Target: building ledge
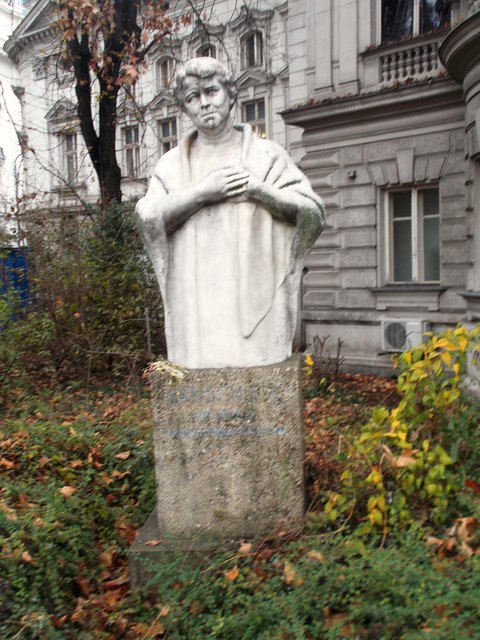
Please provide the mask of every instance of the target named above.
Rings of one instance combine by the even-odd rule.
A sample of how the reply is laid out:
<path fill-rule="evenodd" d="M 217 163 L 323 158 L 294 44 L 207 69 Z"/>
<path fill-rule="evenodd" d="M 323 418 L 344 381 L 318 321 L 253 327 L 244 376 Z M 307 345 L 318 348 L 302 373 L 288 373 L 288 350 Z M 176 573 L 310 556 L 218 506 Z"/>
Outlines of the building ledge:
<path fill-rule="evenodd" d="M 313 122 L 324 127 L 329 127 L 350 122 L 357 123 L 361 121 L 369 122 L 387 117 L 396 118 L 406 115 L 404 111 L 413 109 L 417 112 L 432 113 L 440 108 L 460 105 L 464 108 L 463 91 L 453 79 L 446 75 L 445 76 L 414 81 L 406 81 L 393 87 L 383 88 L 366 93 L 343 97 L 328 98 L 321 101 L 312 99 L 303 104 L 294 106 L 279 113 L 287 123 L 304 127 L 307 122 Z"/>
<path fill-rule="evenodd" d="M 467 304 L 466 314 L 469 321 L 480 321 L 480 291 L 468 291 L 461 294 L 465 300 Z"/>
<path fill-rule="evenodd" d="M 376 300 L 376 309 L 379 311 L 398 310 L 425 311 L 439 311 L 440 296 L 448 289 L 444 286 L 427 284 L 398 284 L 370 289 Z"/>

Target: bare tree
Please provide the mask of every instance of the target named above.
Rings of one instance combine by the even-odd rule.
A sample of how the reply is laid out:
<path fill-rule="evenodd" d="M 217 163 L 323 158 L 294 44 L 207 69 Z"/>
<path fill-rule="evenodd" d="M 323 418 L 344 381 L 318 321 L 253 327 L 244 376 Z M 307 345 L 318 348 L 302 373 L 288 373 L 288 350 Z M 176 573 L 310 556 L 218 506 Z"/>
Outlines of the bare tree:
<path fill-rule="evenodd" d="M 185 14 L 174 20 L 164 13 L 164 1 L 152 0 L 59 0 L 59 21 L 67 56 L 73 67 L 78 115 L 81 131 L 100 185 L 101 200 L 102 206 L 121 201 L 121 172 L 116 155 L 117 104 L 119 92 L 123 87 L 130 87 L 134 85 L 145 62 L 145 57 L 155 44 L 190 22 L 190 14 Z M 95 111 L 94 99 L 98 100 L 98 120 Z"/>

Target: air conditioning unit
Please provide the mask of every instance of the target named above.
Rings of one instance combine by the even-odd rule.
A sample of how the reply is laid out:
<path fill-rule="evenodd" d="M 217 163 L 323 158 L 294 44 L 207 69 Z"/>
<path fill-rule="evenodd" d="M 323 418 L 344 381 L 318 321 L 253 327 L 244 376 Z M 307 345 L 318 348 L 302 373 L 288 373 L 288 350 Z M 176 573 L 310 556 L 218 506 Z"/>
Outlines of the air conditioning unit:
<path fill-rule="evenodd" d="M 408 350 L 413 347 L 421 344 L 425 339 L 423 334 L 428 330 L 428 322 L 421 320 L 409 320 L 388 318 L 381 321 L 382 350 L 388 352 L 399 352 Z"/>

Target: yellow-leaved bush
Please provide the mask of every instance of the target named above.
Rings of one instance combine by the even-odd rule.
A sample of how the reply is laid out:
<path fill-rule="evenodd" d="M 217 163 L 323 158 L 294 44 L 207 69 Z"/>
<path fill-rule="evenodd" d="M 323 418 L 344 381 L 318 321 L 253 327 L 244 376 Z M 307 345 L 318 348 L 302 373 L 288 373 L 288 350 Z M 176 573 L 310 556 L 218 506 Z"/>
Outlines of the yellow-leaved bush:
<path fill-rule="evenodd" d="M 359 523 L 357 530 L 361 535 L 380 530 L 386 534 L 393 529 L 428 520 L 435 524 L 441 524 L 446 518 L 449 498 L 456 489 L 448 469 L 454 462 L 442 445 L 442 428 L 461 408 L 464 401 L 459 384 L 466 369 L 467 351 L 475 358 L 480 348 L 480 326 L 470 331 L 461 326 L 440 335 L 427 334 L 428 341 L 408 351 L 394 356 L 394 363 L 399 372 L 397 387 L 401 398 L 398 405 L 390 410 L 381 406 L 374 409 L 370 420 L 353 439 L 345 460 L 345 468 L 340 479 L 340 489 L 329 494 L 323 511 L 329 520 L 336 523 L 349 519 Z"/>

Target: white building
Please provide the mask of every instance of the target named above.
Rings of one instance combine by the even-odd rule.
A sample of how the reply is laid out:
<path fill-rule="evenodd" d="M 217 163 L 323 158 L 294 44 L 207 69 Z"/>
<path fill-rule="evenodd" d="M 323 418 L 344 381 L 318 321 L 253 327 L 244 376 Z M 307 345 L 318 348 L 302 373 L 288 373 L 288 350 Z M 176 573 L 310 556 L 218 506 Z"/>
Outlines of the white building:
<path fill-rule="evenodd" d="M 122 189 L 125 200 L 144 192 L 147 180 L 158 157 L 176 143 L 188 126 L 188 122 L 179 116 L 170 88 L 172 77 L 178 64 L 195 55 L 212 55 L 232 66 L 238 79 L 239 97 L 237 119 L 249 120 L 260 135 L 266 135 L 284 145 L 288 144 L 288 129 L 278 113 L 288 106 L 288 68 L 286 34 L 286 2 L 258 2 L 258 8 L 249 9 L 231 0 L 211 0 L 202 4 L 202 20 L 153 49 L 149 56 L 147 69 L 134 89 L 133 96 L 123 91 L 119 97 L 118 147 L 123 179 Z M 69 205 L 78 206 L 78 195 L 84 201 L 95 201 L 98 196 L 98 185 L 79 131 L 76 114 L 73 75 L 66 65 L 62 54 L 58 34 L 53 26 L 54 3 L 49 0 L 38 0 L 6 44 L 6 51 L 17 66 L 24 92 L 22 100 L 24 122 L 27 126 L 29 151 L 25 155 L 26 168 L 25 191 L 32 195 L 31 206 Z M 182 14 L 187 10 L 182 0 L 169 3 L 171 13 Z"/>
<path fill-rule="evenodd" d="M 18 231 L 17 225 L 16 208 L 18 200 L 21 196 L 21 175 L 22 169 L 19 139 L 18 135 L 21 131 L 22 121 L 19 101 L 16 94 L 20 89 L 19 77 L 15 65 L 5 52 L 3 46 L 14 29 L 20 22 L 25 12 L 24 2 L 9 0 L 0 0 L 0 246 L 15 244 Z"/>
<path fill-rule="evenodd" d="M 350 368 L 389 370 L 391 350 L 404 348 L 421 337 L 423 329 L 438 330 L 478 316 L 480 281 L 478 126 L 477 69 L 480 78 L 479 3 L 465 0 L 309 0 L 238 2 L 231 0 L 202 1 L 202 19 L 150 53 L 149 67 L 136 86 L 134 103 L 125 96 L 118 127 L 119 158 L 124 178 L 122 188 L 126 198 L 142 193 L 156 159 L 183 135 L 188 124 L 178 115 L 169 86 L 176 64 L 196 54 L 214 55 L 234 68 L 240 88 L 236 119 L 250 121 L 260 135 L 266 135 L 289 148 L 326 202 L 328 225 L 310 255 L 304 275 L 298 341 L 309 346 L 315 334 L 343 340 L 343 353 Z M 8 41 L 5 49 L 18 68 L 23 94 L 24 127 L 28 130 L 25 189 L 35 204 L 78 206 L 74 191 L 87 201 L 97 198 L 97 184 L 78 130 L 71 73 L 63 65 L 51 19 L 52 1 L 38 0 Z M 169 2 L 171 12 L 186 10 L 184 1 Z M 441 64 L 437 51 L 444 40 L 442 58 L 454 77 Z"/>

